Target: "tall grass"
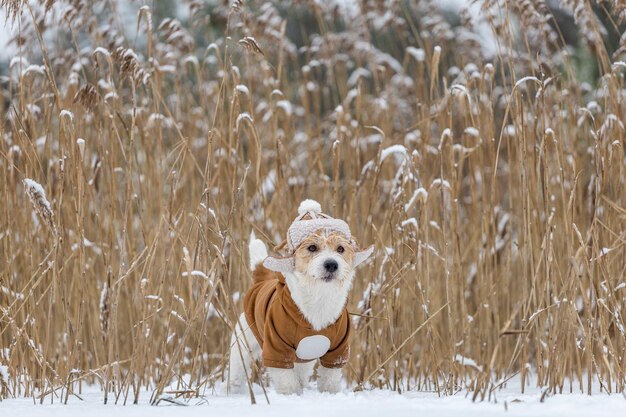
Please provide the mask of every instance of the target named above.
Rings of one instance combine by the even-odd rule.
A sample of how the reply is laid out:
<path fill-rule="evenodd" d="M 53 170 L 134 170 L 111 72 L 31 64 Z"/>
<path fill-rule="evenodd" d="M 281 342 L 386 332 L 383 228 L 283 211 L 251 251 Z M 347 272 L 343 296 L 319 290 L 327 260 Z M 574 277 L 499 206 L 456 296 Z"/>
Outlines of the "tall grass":
<path fill-rule="evenodd" d="M 605 392 L 623 392 L 626 379 L 626 343 L 624 311 L 626 288 L 625 38 L 610 50 L 601 21 L 623 34 L 625 12 L 619 1 L 602 3 L 600 10 L 586 0 L 564 1 L 582 37 L 578 49 L 586 53 L 600 76 L 581 83 L 581 67 L 544 1 L 501 2 L 485 0 L 480 5 L 497 41 L 496 56 L 489 57 L 477 39 L 476 19 L 463 12 L 458 26 L 451 26 L 430 2 L 363 2 L 355 17 L 310 1 L 287 6 L 255 1 L 209 6 L 199 1 L 185 1 L 189 21 L 156 20 L 149 5 L 141 7 L 129 36 L 115 2 L 74 0 L 41 2 L 1 1 L 18 32 L 19 53 L 2 78 L 3 114 L 0 130 L 0 397 L 29 396 L 40 402 L 66 402 L 88 384 L 100 385 L 105 402 L 136 402 L 147 388 L 155 404 L 165 395 L 191 397 L 204 395 L 224 380 L 230 333 L 251 279 L 247 264 L 247 244 L 251 230 L 271 246 L 281 241 L 301 199 L 316 198 L 330 215 L 347 219 L 360 244 L 376 244 L 376 254 L 359 270 L 349 305 L 356 329 L 345 377 L 356 389 L 435 390 L 445 395 L 467 389 L 475 399 L 487 399 L 515 375 L 547 388 L 547 392 L 592 392 L 594 378 Z"/>

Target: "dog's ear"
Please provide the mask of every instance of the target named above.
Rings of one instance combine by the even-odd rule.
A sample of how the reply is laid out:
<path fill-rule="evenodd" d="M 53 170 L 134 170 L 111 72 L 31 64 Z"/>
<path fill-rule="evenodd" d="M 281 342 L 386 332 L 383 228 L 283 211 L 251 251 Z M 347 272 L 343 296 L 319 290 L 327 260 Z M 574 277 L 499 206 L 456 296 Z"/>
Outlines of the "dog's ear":
<path fill-rule="evenodd" d="M 287 273 L 293 272 L 295 268 L 295 260 L 293 256 L 282 258 L 269 256 L 263 261 L 263 265 L 267 268 L 273 271 L 282 273 L 283 275 Z"/>
<path fill-rule="evenodd" d="M 354 239 L 352 239 L 352 243 L 355 250 L 353 261 L 353 267 L 357 266 L 363 262 L 373 253 L 374 249 L 374 245 L 372 245 L 367 248 L 363 250 L 358 250 L 359 247 L 357 243 Z"/>

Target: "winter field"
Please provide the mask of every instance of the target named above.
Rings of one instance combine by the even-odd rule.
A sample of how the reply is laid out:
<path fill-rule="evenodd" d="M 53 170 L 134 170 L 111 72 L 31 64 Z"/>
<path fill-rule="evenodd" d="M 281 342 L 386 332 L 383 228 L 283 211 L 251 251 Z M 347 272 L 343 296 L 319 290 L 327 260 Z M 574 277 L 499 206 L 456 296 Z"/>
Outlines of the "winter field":
<path fill-rule="evenodd" d="M 297 415 L 303 417 L 354 415 L 365 417 L 394 416 L 434 416 L 442 417 L 455 416 L 480 417 L 503 416 L 550 416 L 587 417 L 591 416 L 622 417 L 626 408 L 626 399 L 620 395 L 602 395 L 564 394 L 542 398 L 542 390 L 534 389 L 521 395 L 518 386 L 497 393 L 497 401 L 485 402 L 472 402 L 463 392 L 443 397 L 431 392 L 413 391 L 401 394 L 387 390 L 377 390 L 354 393 L 321 394 L 314 390 L 307 391 L 301 396 L 282 396 L 269 392 L 268 397 L 269 403 L 263 398 L 257 405 L 251 405 L 248 397 L 211 395 L 178 404 L 163 402 L 154 408 L 141 400 L 139 405 L 103 405 L 101 392 L 86 392 L 81 395 L 82 401 L 75 398 L 69 400 L 67 404 L 46 404 L 42 406 L 35 406 L 32 399 L 11 399 L 0 403 L 0 412 L 13 416 L 63 416 L 86 415 L 95 417 L 115 415 L 122 417 L 142 416 L 146 415 L 176 417 L 217 415 L 225 417 L 270 416 L 277 417 Z M 259 388 L 256 393 L 261 397 L 263 391 Z"/>
<path fill-rule="evenodd" d="M 340 413 L 407 415 L 625 415 L 626 367 L 626 5 L 620 0 L 427 1 L 230 1 L 0 0 L 6 23 L 0 40 L 9 41 L 0 58 L 0 416 L 87 413 L 192 415 L 217 412 L 222 416 Z M 274 392 L 260 366 L 251 374 L 252 395 L 227 395 L 229 338 L 251 278 L 248 268 L 248 242 L 251 232 L 272 247 L 280 243 L 303 198 L 317 199 L 329 215 L 347 220 L 360 246 L 376 245 L 374 255 L 359 267 L 348 305 L 354 330 L 342 394 L 319 394 L 312 388 L 299 397 L 281 397 Z"/>

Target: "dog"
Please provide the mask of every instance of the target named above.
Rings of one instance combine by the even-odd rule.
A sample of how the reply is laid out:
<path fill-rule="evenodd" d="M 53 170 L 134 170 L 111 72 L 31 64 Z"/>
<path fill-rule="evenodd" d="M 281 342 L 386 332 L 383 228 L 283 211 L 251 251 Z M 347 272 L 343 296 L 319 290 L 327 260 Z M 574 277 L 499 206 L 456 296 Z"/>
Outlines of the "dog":
<path fill-rule="evenodd" d="M 308 384 L 314 370 L 315 360 L 319 359 L 317 386 L 319 391 L 334 393 L 341 391 L 342 369 L 349 359 L 351 326 L 346 304 L 355 273 L 355 267 L 367 259 L 373 252 L 373 246 L 360 251 L 346 222 L 324 214 L 316 201 L 306 200 L 300 204 L 298 215 L 289 228 L 286 240 L 276 249 L 286 249 L 287 257 L 270 257 L 263 241 L 252 238 L 249 244 L 250 264 L 253 282 L 244 299 L 244 311 L 239 318 L 231 339 L 228 388 L 232 391 L 240 390 L 247 382 L 252 361 L 261 359 L 276 392 L 283 394 L 301 394 Z"/>

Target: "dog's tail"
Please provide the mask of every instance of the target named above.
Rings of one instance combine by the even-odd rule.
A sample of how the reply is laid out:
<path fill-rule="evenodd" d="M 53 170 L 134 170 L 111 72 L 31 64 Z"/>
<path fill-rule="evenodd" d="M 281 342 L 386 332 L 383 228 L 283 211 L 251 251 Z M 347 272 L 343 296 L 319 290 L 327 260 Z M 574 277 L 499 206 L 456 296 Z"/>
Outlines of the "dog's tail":
<path fill-rule="evenodd" d="M 252 230 L 250 237 L 249 247 L 250 265 L 250 270 L 254 271 L 259 264 L 262 264 L 263 260 L 268 256 L 268 252 L 266 247 L 264 243 L 259 239 L 258 240 Z"/>

